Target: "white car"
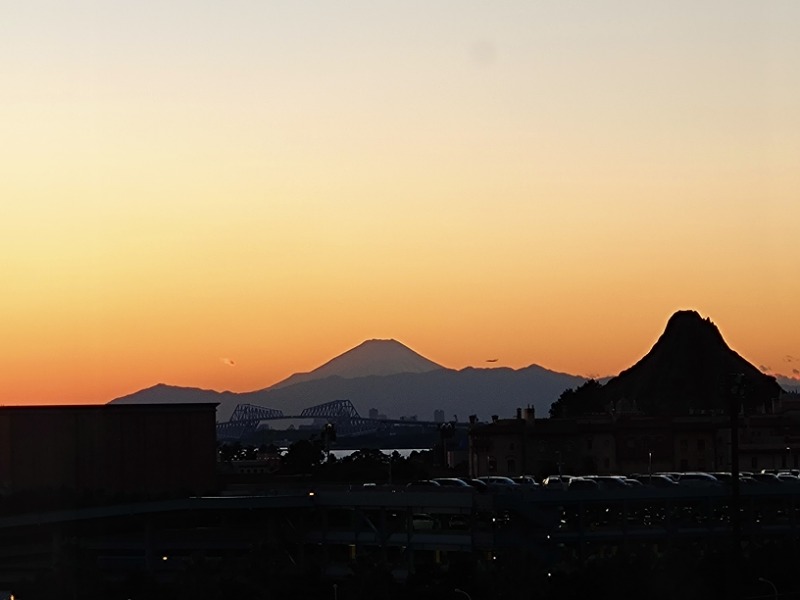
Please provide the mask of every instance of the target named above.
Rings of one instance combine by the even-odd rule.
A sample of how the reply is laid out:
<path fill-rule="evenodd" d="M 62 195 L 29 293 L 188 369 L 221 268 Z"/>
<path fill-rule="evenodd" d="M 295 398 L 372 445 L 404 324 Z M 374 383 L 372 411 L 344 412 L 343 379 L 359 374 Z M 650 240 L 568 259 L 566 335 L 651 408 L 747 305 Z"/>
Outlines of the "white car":
<path fill-rule="evenodd" d="M 569 483 L 574 477 L 570 475 L 551 475 L 546 477 L 542 482 L 543 487 L 549 490 L 564 490 L 568 489 Z"/>

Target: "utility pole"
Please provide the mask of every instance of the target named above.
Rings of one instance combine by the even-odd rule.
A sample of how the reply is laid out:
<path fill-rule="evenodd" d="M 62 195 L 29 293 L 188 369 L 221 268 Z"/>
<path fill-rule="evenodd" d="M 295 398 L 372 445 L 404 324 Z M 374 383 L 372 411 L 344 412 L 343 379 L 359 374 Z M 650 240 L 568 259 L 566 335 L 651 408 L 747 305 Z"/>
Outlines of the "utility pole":
<path fill-rule="evenodd" d="M 442 448 L 442 454 L 441 458 L 443 467 L 447 468 L 448 464 L 447 457 L 447 440 L 455 435 L 455 429 L 456 421 L 448 422 L 442 423 L 438 426 Z"/>
<path fill-rule="evenodd" d="M 736 373 L 733 378 L 733 384 L 729 392 L 729 402 L 731 441 L 730 449 L 731 455 L 731 490 L 730 515 L 732 539 L 732 552 L 731 563 L 732 575 L 730 581 L 732 591 L 739 589 L 737 579 L 741 571 L 741 528 L 740 507 L 741 503 L 740 492 L 739 438 L 738 434 L 739 416 L 742 404 L 743 388 L 743 373 Z"/>

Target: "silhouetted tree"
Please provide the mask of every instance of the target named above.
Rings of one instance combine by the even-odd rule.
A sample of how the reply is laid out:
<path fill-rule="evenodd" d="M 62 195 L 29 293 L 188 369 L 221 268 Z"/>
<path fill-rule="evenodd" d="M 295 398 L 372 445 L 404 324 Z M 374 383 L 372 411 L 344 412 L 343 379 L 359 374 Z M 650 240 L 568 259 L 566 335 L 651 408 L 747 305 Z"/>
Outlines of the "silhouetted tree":
<path fill-rule="evenodd" d="M 577 388 L 565 390 L 551 406 L 549 413 L 551 418 L 556 418 L 575 417 L 605 411 L 604 401 L 602 395 L 602 390 L 603 386 L 596 379 L 589 379 Z"/>
<path fill-rule="evenodd" d="M 324 454 L 322 444 L 320 440 L 300 440 L 290 445 L 283 459 L 283 468 L 290 474 L 310 474 L 324 460 Z"/>

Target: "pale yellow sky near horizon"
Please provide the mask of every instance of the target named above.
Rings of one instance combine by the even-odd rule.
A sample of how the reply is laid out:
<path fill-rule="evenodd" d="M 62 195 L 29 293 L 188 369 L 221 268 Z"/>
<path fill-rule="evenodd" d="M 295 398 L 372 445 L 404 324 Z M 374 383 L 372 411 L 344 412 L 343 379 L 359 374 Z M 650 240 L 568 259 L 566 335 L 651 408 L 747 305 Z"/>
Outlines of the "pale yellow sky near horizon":
<path fill-rule="evenodd" d="M 614 375 L 646 354 L 674 311 L 693 308 L 716 323 L 732 348 L 765 371 L 800 377 L 800 269 L 794 236 L 800 214 L 800 4 L 793 2 L 320 2 L 63 2 L 35 0 L 6 8 L 0 26 L 0 136 L 0 246 L 3 293 L 0 297 L 0 403 L 102 402 L 159 383 L 242 391 L 264 388 L 296 372 L 309 371 L 368 338 L 394 338 L 446 367 L 538 365 L 580 375 Z"/>

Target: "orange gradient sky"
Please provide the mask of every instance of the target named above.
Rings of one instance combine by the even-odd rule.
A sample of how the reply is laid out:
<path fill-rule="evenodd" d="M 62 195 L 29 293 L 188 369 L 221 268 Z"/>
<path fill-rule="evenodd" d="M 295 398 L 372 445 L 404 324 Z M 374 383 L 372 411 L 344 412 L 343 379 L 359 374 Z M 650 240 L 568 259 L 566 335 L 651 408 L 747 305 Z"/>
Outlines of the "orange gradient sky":
<path fill-rule="evenodd" d="M 800 261 L 797 241 L 800 212 L 800 2 L 456 2 L 189 1 L 117 3 L 33 0 L 4 9 L 0 30 L 0 170 L 0 341 L 0 403 L 99 403 L 159 383 L 243 391 L 267 387 L 293 373 L 310 370 L 368 338 L 394 338 L 446 367 L 538 365 L 580 375 L 614 375 L 646 354 L 675 310 L 692 308 L 716 322 L 729 344 L 749 361 L 773 373 L 800 376 Z"/>

